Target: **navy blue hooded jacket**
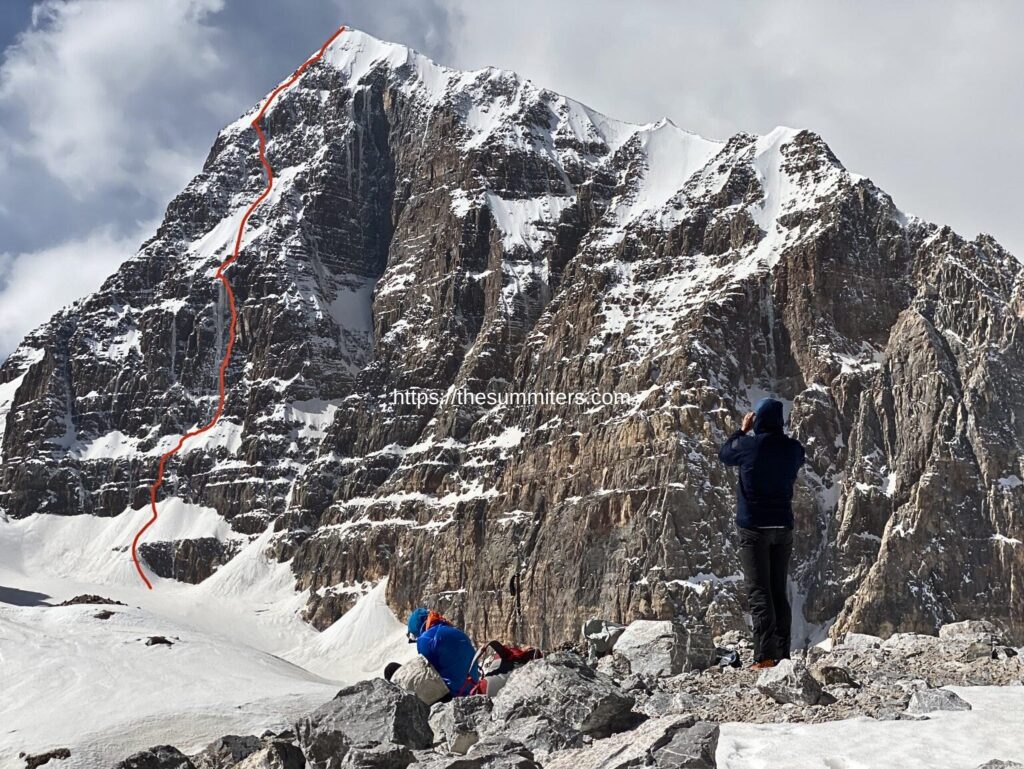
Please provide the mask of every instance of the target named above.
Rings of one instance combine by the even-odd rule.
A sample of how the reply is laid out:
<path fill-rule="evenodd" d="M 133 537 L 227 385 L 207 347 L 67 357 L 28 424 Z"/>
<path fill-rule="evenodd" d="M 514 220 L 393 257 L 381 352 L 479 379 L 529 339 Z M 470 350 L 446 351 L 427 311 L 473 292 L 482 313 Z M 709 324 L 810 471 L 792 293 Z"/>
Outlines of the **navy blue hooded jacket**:
<path fill-rule="evenodd" d="M 771 398 L 764 398 L 757 403 L 752 434 L 745 434 L 739 430 L 732 434 L 719 451 L 719 458 L 726 465 L 739 467 L 736 523 L 743 528 L 778 527 L 793 528 L 792 498 L 795 480 L 805 457 L 804 449 L 800 442 L 785 435 L 784 431 L 782 402 Z"/>

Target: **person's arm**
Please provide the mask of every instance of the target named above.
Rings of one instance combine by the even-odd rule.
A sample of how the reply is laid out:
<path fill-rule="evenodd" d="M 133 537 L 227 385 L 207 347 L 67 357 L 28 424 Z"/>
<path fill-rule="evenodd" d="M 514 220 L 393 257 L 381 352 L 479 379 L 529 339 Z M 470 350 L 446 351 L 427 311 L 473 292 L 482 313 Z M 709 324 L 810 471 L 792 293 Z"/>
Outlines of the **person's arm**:
<path fill-rule="evenodd" d="M 727 466 L 737 466 L 742 460 L 742 452 L 738 442 L 752 427 L 755 416 L 753 412 L 748 412 L 744 417 L 740 428 L 733 433 L 722 446 L 718 454 L 720 460 Z"/>
<path fill-rule="evenodd" d="M 436 667 L 435 656 L 436 658 L 436 634 L 431 633 L 429 636 L 425 633 L 420 635 L 417 641 L 417 653 L 427 659 L 432 665 Z"/>

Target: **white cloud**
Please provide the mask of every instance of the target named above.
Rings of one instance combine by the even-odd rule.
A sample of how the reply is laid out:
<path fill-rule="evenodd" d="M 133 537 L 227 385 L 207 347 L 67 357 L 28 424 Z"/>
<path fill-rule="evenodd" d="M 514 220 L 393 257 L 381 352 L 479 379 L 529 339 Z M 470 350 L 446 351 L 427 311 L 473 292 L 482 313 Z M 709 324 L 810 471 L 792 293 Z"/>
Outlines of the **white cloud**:
<path fill-rule="evenodd" d="M 217 46 L 219 32 L 205 22 L 224 5 L 222 0 L 174 0 L 63 2 L 45 0 L 34 7 L 32 24 L 5 53 L 0 73 L 0 107 L 8 140 L 0 154 L 14 153 L 39 161 L 48 172 L 82 197 L 119 185 L 147 195 L 164 197 L 178 190 L 195 169 L 189 130 L 181 131 L 181 123 L 190 120 L 184 108 L 208 98 L 203 88 L 213 74 L 226 76 Z"/>
<path fill-rule="evenodd" d="M 157 221 L 139 224 L 136 232 L 128 236 L 116 236 L 110 227 L 100 228 L 81 239 L 71 240 L 43 250 L 16 254 L 0 253 L 0 336 L 0 357 L 5 357 L 12 352 L 27 332 L 46 321 L 56 310 L 98 289 L 106 277 L 111 274 L 124 259 L 135 253 L 143 240 L 154 231 Z"/>

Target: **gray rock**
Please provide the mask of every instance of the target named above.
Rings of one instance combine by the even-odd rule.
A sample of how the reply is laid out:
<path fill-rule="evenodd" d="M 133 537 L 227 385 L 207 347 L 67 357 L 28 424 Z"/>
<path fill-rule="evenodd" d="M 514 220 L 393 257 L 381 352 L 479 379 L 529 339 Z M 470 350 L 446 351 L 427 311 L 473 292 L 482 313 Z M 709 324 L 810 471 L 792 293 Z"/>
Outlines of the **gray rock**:
<path fill-rule="evenodd" d="M 945 624 L 939 628 L 939 638 L 944 640 L 954 639 L 986 640 L 994 644 L 1002 641 L 1001 633 L 995 625 L 987 620 L 966 620 L 958 622 Z"/>
<path fill-rule="evenodd" d="M 545 769 L 634 769 L 640 767 L 657 767 L 667 769 L 714 769 L 719 730 L 717 725 L 697 721 L 688 715 L 648 720 L 634 730 L 596 741 L 586 748 L 559 753 L 544 763 Z"/>
<path fill-rule="evenodd" d="M 690 713 L 704 702 L 701 697 L 685 692 L 676 692 L 656 691 L 640 705 L 639 711 L 652 718 Z"/>
<path fill-rule="evenodd" d="M 335 769 L 344 765 L 342 761 L 349 750 L 357 748 L 369 748 L 392 742 L 412 749 L 428 748 L 433 744 L 433 735 L 428 721 L 429 709 L 419 698 L 382 679 L 373 679 L 358 683 L 341 691 L 330 701 L 299 722 L 296 727 L 298 741 L 312 769 Z M 362 757 L 367 761 L 378 760 L 375 756 Z"/>
<path fill-rule="evenodd" d="M 262 748 L 263 744 L 260 738 L 251 735 L 247 736 L 227 735 L 216 740 L 210 744 L 199 753 L 190 757 L 196 769 L 229 769 Z"/>
<path fill-rule="evenodd" d="M 802 663 L 788 659 L 784 659 L 774 666 L 763 671 L 759 677 L 756 684 L 758 690 L 778 702 L 806 706 L 818 704 L 822 697 L 822 690 L 820 685 Z"/>
<path fill-rule="evenodd" d="M 557 751 L 581 747 L 584 741 L 583 734 L 557 719 L 553 719 L 545 715 L 537 715 L 512 720 L 505 723 L 490 722 L 490 731 L 486 732 L 485 740 L 509 740 L 528 749 L 534 757 L 542 758 Z"/>
<path fill-rule="evenodd" d="M 811 675 L 820 683 L 825 686 L 847 686 L 855 688 L 861 688 L 861 684 L 855 680 L 849 670 L 841 666 L 825 664 L 817 664 L 810 667 Z"/>
<path fill-rule="evenodd" d="M 508 722 L 518 718 L 541 715 L 562 723 L 586 735 L 602 737 L 628 727 L 636 721 L 631 711 L 635 701 L 633 697 L 621 691 L 612 679 L 591 669 L 578 655 L 566 652 L 558 652 L 513 671 L 505 686 L 493 700 L 492 718 L 497 721 Z"/>
<path fill-rule="evenodd" d="M 749 645 L 749 634 L 743 631 L 734 629 L 728 631 L 713 639 L 716 645 L 731 648 Z"/>
<path fill-rule="evenodd" d="M 698 722 L 688 728 L 676 730 L 668 743 L 653 750 L 654 764 L 659 769 L 716 769 L 717 765 L 715 757 L 719 738 L 719 725 L 707 722 Z"/>
<path fill-rule="evenodd" d="M 805 662 L 809 665 L 813 664 L 822 659 L 828 656 L 830 652 L 818 646 L 813 646 L 809 648 L 808 647 L 805 658 Z"/>
<path fill-rule="evenodd" d="M 346 751 L 341 761 L 337 766 L 341 769 L 404 769 L 414 762 L 415 758 L 411 750 L 404 745 L 392 743 L 384 743 L 379 745 L 351 747 Z"/>
<path fill-rule="evenodd" d="M 1024 764 L 1013 761 L 1009 761 L 997 759 L 993 759 L 977 767 L 976 769 L 1024 769 Z"/>
<path fill-rule="evenodd" d="M 626 692 L 650 692 L 653 686 L 646 677 L 636 674 L 629 674 L 619 682 L 620 688 Z"/>
<path fill-rule="evenodd" d="M 631 673 L 654 677 L 667 677 L 691 670 L 707 668 L 711 663 L 714 646 L 710 633 L 690 630 L 681 624 L 670 621 L 639 620 L 630 624 L 616 642 L 613 652 L 613 656 L 626 662 Z"/>
<path fill-rule="evenodd" d="M 863 633 L 851 632 L 847 632 L 843 639 L 842 646 L 851 649 L 877 649 L 882 647 L 883 640 L 878 636 Z"/>
<path fill-rule="evenodd" d="M 232 766 L 236 769 L 304 769 L 306 762 L 301 750 L 292 744 L 282 741 L 273 741 L 265 747 L 249 755 L 236 765 L 226 765 Z"/>
<path fill-rule="evenodd" d="M 596 670 L 600 673 L 618 679 L 622 679 L 630 676 L 629 663 L 622 657 L 611 654 L 598 658 L 596 665 Z"/>
<path fill-rule="evenodd" d="M 480 769 L 481 764 L 479 759 L 469 756 L 440 756 L 433 754 L 433 755 L 420 757 L 415 765 L 416 769 Z"/>
<path fill-rule="evenodd" d="M 919 689 L 912 694 L 906 712 L 912 714 L 924 714 L 936 711 L 963 711 L 972 709 L 971 705 L 954 692 L 944 689 Z"/>
<path fill-rule="evenodd" d="M 896 652 L 902 654 L 920 653 L 936 648 L 941 640 L 936 636 L 909 632 L 907 633 L 895 633 L 883 641 L 882 646 L 884 650 Z"/>
<path fill-rule="evenodd" d="M 222 565 L 231 559 L 241 548 L 240 542 L 233 540 L 223 541 L 213 537 L 200 538 L 171 541 L 143 542 L 139 547 L 139 554 L 152 571 L 159 576 L 193 584 L 197 584 L 211 575 Z"/>
<path fill-rule="evenodd" d="M 588 619 L 582 626 L 582 636 L 586 640 L 589 652 L 595 656 L 602 656 L 611 652 L 616 642 L 627 626 L 601 619 Z"/>
<path fill-rule="evenodd" d="M 114 765 L 111 769 L 196 769 L 192 761 L 174 746 L 164 746 L 157 746 L 134 754 Z"/>
<path fill-rule="evenodd" d="M 996 658 L 998 648 L 993 645 L 992 641 L 980 637 L 973 639 L 957 639 L 950 641 L 944 641 L 944 643 L 949 644 L 956 653 L 959 660 L 966 662 L 972 662 L 976 660 L 988 660 Z"/>
<path fill-rule="evenodd" d="M 19 757 L 24 761 L 24 769 L 36 769 L 52 761 L 71 758 L 71 752 L 69 748 L 64 747 L 50 750 L 37 754 L 19 753 Z"/>
<path fill-rule="evenodd" d="M 492 702 L 488 696 L 474 696 L 454 699 L 444 703 L 438 703 L 431 708 L 429 722 L 435 738 L 447 752 L 463 755 L 479 740 L 481 732 L 489 722 Z"/>
<path fill-rule="evenodd" d="M 535 760 L 532 752 L 525 746 L 506 736 L 495 736 L 481 740 L 470 749 L 469 757 L 476 761 L 481 769 L 540 769 L 540 765 Z"/>

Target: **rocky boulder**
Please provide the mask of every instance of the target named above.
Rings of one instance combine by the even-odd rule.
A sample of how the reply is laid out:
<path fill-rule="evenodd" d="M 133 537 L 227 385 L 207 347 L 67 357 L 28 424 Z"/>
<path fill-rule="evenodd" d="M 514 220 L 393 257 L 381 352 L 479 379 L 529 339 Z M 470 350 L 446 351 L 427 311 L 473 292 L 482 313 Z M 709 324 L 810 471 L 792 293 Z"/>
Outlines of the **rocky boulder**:
<path fill-rule="evenodd" d="M 682 692 L 656 691 L 644 700 L 637 710 L 653 718 L 658 717 L 691 713 L 703 704 L 700 697 L 690 693 Z"/>
<path fill-rule="evenodd" d="M 230 769 L 252 754 L 260 750 L 263 744 L 260 738 L 251 735 L 247 736 L 227 735 L 216 740 L 198 754 L 191 756 L 191 761 L 197 769 Z"/>
<path fill-rule="evenodd" d="M 404 769 L 416 761 L 413 752 L 406 746 L 393 743 L 383 743 L 376 745 L 352 747 L 347 750 L 341 760 L 325 765 L 332 768 L 336 766 L 340 769 Z M 318 766 L 310 760 L 310 767 Z"/>
<path fill-rule="evenodd" d="M 601 619 L 589 619 L 583 624 L 581 633 L 587 644 L 589 654 L 593 657 L 599 657 L 611 652 L 616 642 L 625 630 L 627 626 Z"/>
<path fill-rule="evenodd" d="M 301 751 L 295 746 L 289 743 L 281 741 L 275 741 L 251 754 L 236 765 L 226 765 L 238 769 L 304 769 L 307 763 Z M 356 764 L 347 764 L 353 766 Z"/>
<path fill-rule="evenodd" d="M 433 742 L 433 736 L 429 723 L 429 709 L 419 698 L 382 679 L 373 679 L 358 683 L 342 690 L 331 700 L 300 721 L 296 727 L 298 741 L 312 769 L 332 769 L 353 764 L 344 762 L 348 753 L 355 749 L 371 748 L 391 743 L 414 749 L 429 748 Z M 360 760 L 373 762 L 381 756 L 364 756 Z"/>
<path fill-rule="evenodd" d="M 534 757 L 543 758 L 558 751 L 582 747 L 584 740 L 582 733 L 559 720 L 545 715 L 537 715 L 523 718 L 519 718 L 503 723 L 493 721 L 486 725 L 487 731 L 481 741 L 491 745 L 493 741 L 509 740 L 528 749 Z"/>
<path fill-rule="evenodd" d="M 481 732 L 490 720 L 491 700 L 488 696 L 472 696 L 455 699 L 434 705 L 430 712 L 429 723 L 435 738 L 447 752 L 463 755 L 479 740 Z"/>
<path fill-rule="evenodd" d="M 667 677 L 691 670 L 706 669 L 711 663 L 714 647 L 710 633 L 693 631 L 678 623 L 670 621 L 639 620 L 630 624 L 616 641 L 613 650 L 614 656 L 627 665 L 630 672 L 651 677 Z"/>
<path fill-rule="evenodd" d="M 496 737 L 482 740 L 471 748 L 468 758 L 476 764 L 468 769 L 526 769 L 540 769 L 540 765 L 535 761 L 533 753 L 525 746 L 507 737 Z"/>
<path fill-rule="evenodd" d="M 71 752 L 69 748 L 59 748 L 38 754 L 19 753 L 19 757 L 24 761 L 24 769 L 36 769 L 50 762 L 71 757 Z"/>
<path fill-rule="evenodd" d="M 825 664 L 816 664 L 809 668 L 811 674 L 818 682 L 824 686 L 842 686 L 854 688 L 861 688 L 861 684 L 855 680 L 849 670 L 841 666 Z"/>
<path fill-rule="evenodd" d="M 939 629 L 939 638 L 945 640 L 955 639 L 984 641 L 994 644 L 1003 642 L 1002 635 L 998 628 L 992 623 L 986 620 L 966 620 L 958 622 L 944 624 Z"/>
<path fill-rule="evenodd" d="M 800 706 L 808 706 L 817 704 L 822 700 L 823 691 L 819 683 L 811 674 L 803 663 L 789 659 L 785 659 L 761 673 L 756 684 L 758 690 L 779 703 L 788 703 Z"/>
<path fill-rule="evenodd" d="M 872 635 L 864 633 L 849 632 L 844 635 L 842 646 L 852 649 L 874 649 L 881 648 L 883 641 L 879 636 Z"/>
<path fill-rule="evenodd" d="M 507 723 L 517 719 L 540 715 L 561 722 L 586 735 L 603 737 L 631 726 L 637 717 L 632 713 L 635 698 L 621 691 L 611 678 L 593 670 L 577 655 L 567 652 L 557 652 L 543 659 L 535 661 L 514 671 L 506 684 L 493 700 L 492 718 L 496 721 Z"/>
<path fill-rule="evenodd" d="M 714 769 L 719 730 L 717 725 L 704 722 L 698 722 L 691 716 L 650 719 L 632 731 L 596 741 L 586 748 L 562 752 L 545 762 L 545 769 L 635 769 L 656 767 L 660 769 Z"/>
<path fill-rule="evenodd" d="M 910 632 L 896 633 L 883 641 L 881 649 L 904 655 L 921 653 L 939 648 L 940 640 L 937 636 Z"/>
<path fill-rule="evenodd" d="M 195 766 L 187 756 L 173 746 L 165 745 L 154 747 L 134 754 L 114 765 L 113 769 L 195 769 Z"/>
<path fill-rule="evenodd" d="M 972 710 L 971 705 L 954 692 L 946 689 L 919 689 L 912 694 L 906 712 L 910 714 L 924 714 L 936 711 L 957 711 Z"/>

